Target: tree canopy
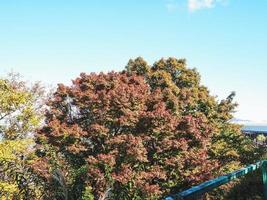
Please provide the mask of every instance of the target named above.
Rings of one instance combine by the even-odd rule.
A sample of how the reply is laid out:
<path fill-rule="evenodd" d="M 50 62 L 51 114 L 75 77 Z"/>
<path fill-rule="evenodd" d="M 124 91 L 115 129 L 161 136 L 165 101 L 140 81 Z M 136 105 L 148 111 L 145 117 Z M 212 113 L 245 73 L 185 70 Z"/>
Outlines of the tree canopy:
<path fill-rule="evenodd" d="M 200 76 L 196 69 L 187 68 L 185 59 L 168 58 L 159 60 L 150 66 L 141 58 L 129 61 L 124 71 L 120 72 L 82 74 L 69 86 L 59 84 L 57 90 L 49 101 L 46 116 L 45 126 L 38 132 L 37 144 L 39 159 L 34 165 L 36 171 L 54 186 L 55 180 L 60 183 L 58 187 L 51 187 L 46 196 L 55 197 L 53 190 L 61 192 L 61 196 L 57 193 L 56 198 L 83 199 L 97 199 L 109 196 L 113 199 L 161 199 L 167 194 L 179 191 L 187 187 L 201 182 L 216 176 L 236 169 L 254 159 L 255 153 L 252 142 L 241 134 L 239 126 L 230 123 L 236 105 L 233 101 L 234 93 L 230 94 L 225 100 L 219 101 L 209 93 L 208 89 L 201 84 Z"/>

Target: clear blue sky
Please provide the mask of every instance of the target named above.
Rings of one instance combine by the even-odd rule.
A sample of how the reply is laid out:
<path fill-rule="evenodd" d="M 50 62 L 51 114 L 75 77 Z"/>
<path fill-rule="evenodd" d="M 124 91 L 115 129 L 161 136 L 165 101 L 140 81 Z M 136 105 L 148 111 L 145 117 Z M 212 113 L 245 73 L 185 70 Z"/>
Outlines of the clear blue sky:
<path fill-rule="evenodd" d="M 0 0 L 0 76 L 12 69 L 22 74 L 26 79 L 37 80 L 54 84 L 61 82 L 67 83 L 81 72 L 121 70 L 130 58 L 141 56 L 151 63 L 162 57 L 174 56 L 180 58 L 187 58 L 189 67 L 196 67 L 202 76 L 203 83 L 209 87 L 212 93 L 220 98 L 226 97 L 231 91 L 236 91 L 237 95 L 236 100 L 240 105 L 235 117 L 256 121 L 267 121 L 267 11 L 267 1 L 263 0 L 254 1 L 234 0 L 131 0 L 47 0 L 43 1 L 31 0 Z"/>

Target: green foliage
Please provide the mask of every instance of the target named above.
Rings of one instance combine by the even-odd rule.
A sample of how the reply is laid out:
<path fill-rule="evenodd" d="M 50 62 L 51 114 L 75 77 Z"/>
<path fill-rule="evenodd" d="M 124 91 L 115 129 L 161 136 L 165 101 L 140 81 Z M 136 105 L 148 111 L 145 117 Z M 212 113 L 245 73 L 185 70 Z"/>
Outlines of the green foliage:
<path fill-rule="evenodd" d="M 211 155 L 219 160 L 222 164 L 220 174 L 225 174 L 237 169 L 246 164 L 250 164 L 258 161 L 261 155 L 260 151 L 257 150 L 251 140 L 244 135 L 240 130 L 240 126 L 228 123 L 224 123 L 221 129 L 221 132 L 213 137 L 213 141 L 211 151 Z"/>
<path fill-rule="evenodd" d="M 266 137 L 262 134 L 258 135 L 256 139 L 258 139 L 256 140 L 262 143 L 266 141 Z"/>
<path fill-rule="evenodd" d="M 90 187 L 86 187 L 84 190 L 82 197 L 82 200 L 94 200 L 94 197 L 92 193 L 92 188 Z"/>
<path fill-rule="evenodd" d="M 243 200 L 262 200 L 264 199 L 264 195 L 263 186 L 261 169 L 260 169 L 250 174 L 249 174 L 242 178 L 236 183 L 235 187 L 231 188 L 227 194 L 225 192 L 224 195 L 221 195 L 225 198 L 224 199 L 234 200 L 238 199 Z"/>
<path fill-rule="evenodd" d="M 26 83 L 19 80 L 18 76 L 13 74 L 6 78 L 0 79 L 0 194 L 4 195 L 7 191 L 11 198 L 26 199 L 39 197 L 41 194 L 41 188 L 37 185 L 35 181 L 37 178 L 31 171 L 31 164 L 34 159 L 34 153 L 32 147 L 34 143 L 33 140 L 33 133 L 40 123 L 41 119 L 40 100 L 41 100 L 42 90 L 38 83 L 29 88 L 26 85 Z"/>

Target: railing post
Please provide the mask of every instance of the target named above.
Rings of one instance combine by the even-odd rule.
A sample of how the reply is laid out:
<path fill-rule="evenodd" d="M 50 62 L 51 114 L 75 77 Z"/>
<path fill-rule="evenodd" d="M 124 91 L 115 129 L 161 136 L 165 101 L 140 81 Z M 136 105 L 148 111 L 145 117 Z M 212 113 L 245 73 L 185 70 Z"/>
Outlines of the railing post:
<path fill-rule="evenodd" d="M 263 182 L 264 196 L 264 200 L 267 200 L 267 170 L 266 172 L 267 165 L 267 161 L 264 160 L 262 164 L 262 176 Z"/>

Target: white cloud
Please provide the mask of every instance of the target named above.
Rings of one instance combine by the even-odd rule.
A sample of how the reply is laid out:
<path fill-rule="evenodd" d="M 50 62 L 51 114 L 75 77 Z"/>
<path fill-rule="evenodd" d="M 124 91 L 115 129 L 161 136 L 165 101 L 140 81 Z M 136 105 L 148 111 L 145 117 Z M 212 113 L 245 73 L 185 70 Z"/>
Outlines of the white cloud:
<path fill-rule="evenodd" d="M 193 11 L 191 12 L 198 10 L 208 8 L 213 8 L 217 3 L 224 4 L 225 2 L 225 0 L 188 0 L 188 7 L 189 11 Z"/>
<path fill-rule="evenodd" d="M 186 7 L 187 7 L 190 12 L 193 12 L 198 10 L 212 8 L 219 4 L 224 6 L 228 5 L 228 1 L 230 0 L 182 0 L 165 0 L 165 6 L 168 12 L 173 12 L 179 10 L 177 9 L 182 9 Z"/>

